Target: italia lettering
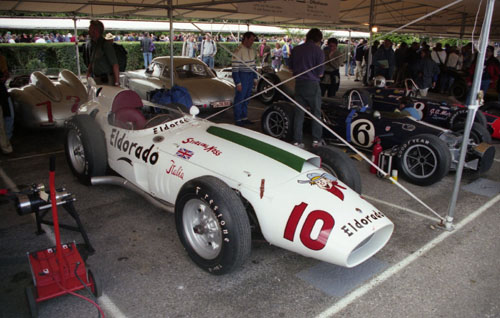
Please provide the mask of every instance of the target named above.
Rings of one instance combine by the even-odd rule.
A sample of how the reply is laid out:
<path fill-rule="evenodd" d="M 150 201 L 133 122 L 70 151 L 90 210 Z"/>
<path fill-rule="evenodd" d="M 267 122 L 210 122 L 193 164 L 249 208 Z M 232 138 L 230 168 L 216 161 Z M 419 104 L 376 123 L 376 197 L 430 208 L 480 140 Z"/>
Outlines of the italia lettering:
<path fill-rule="evenodd" d="M 135 142 L 132 142 L 126 139 L 127 133 L 120 134 L 119 130 L 113 129 L 110 136 L 110 145 L 115 148 L 129 155 L 135 156 L 138 160 L 142 160 L 147 163 L 154 165 L 158 162 L 159 158 L 159 152 L 152 152 L 154 145 L 152 144 L 148 149 L 142 146 Z"/>
<path fill-rule="evenodd" d="M 171 175 L 176 176 L 183 180 L 183 176 L 184 176 L 183 170 L 181 166 L 177 167 L 174 161 L 175 160 L 171 160 L 171 165 L 167 170 L 166 168 L 166 173 Z"/>

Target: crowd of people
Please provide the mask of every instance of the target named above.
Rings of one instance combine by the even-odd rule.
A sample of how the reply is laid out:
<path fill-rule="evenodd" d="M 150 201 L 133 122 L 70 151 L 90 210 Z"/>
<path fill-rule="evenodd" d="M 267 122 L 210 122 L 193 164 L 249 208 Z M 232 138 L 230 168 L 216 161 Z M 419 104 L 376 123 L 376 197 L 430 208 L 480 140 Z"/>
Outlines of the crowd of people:
<path fill-rule="evenodd" d="M 351 55 L 356 64 L 355 73 L 355 81 L 363 81 L 365 85 L 376 76 L 383 76 L 388 80 L 393 80 L 397 85 L 403 83 L 404 79 L 413 78 L 421 90 L 421 95 L 425 96 L 430 88 L 435 88 L 441 93 L 449 93 L 458 71 L 463 71 L 467 77 L 468 84 L 470 85 L 476 61 L 477 53 L 470 42 L 461 48 L 447 44 L 443 46 L 439 41 L 432 48 L 426 42 L 420 43 L 414 42 L 409 45 L 403 41 L 394 50 L 392 40 L 385 39 L 381 45 L 379 41 L 374 41 L 371 47 L 371 63 L 369 63 L 370 49 L 366 40 L 361 39 L 354 45 Z M 500 91 L 498 80 L 500 76 L 500 61 L 494 57 L 494 46 L 488 46 L 486 54 L 485 67 L 482 75 L 481 90 L 486 91 L 491 87 Z"/>
<path fill-rule="evenodd" d="M 256 77 L 256 66 L 259 60 L 262 66 L 278 71 L 284 66 L 291 70 L 297 77 L 295 83 L 296 100 L 301 104 L 308 107 L 318 117 L 322 96 L 334 97 L 340 85 L 340 68 L 345 64 L 345 75 L 354 75 L 355 81 L 362 81 L 367 86 L 373 79 L 382 77 L 401 85 L 406 78 L 413 78 L 419 87 L 421 95 L 425 96 L 430 88 L 438 88 L 440 92 L 448 92 L 454 81 L 453 72 L 462 70 L 469 75 L 469 85 L 473 75 L 477 54 L 470 43 L 461 48 L 436 43 L 432 49 L 427 43 L 400 43 L 395 49 L 391 39 L 386 39 L 381 43 L 376 40 L 369 46 L 367 41 L 362 39 L 349 46 L 350 50 L 342 52 L 338 49 L 339 41 L 335 38 L 324 39 L 320 29 L 311 29 L 304 39 L 285 37 L 262 38 L 254 50 L 254 41 L 259 40 L 253 32 L 244 33 L 232 59 L 232 74 L 235 85 L 234 114 L 235 124 L 241 126 L 254 124 L 248 119 L 247 109 L 249 100 Z M 88 34 L 79 36 L 79 41 L 86 42 L 85 48 L 88 65 L 87 76 L 95 79 L 98 84 L 119 85 L 119 76 L 118 63 L 112 43 L 119 41 L 139 41 L 143 55 L 145 69 L 151 62 L 155 41 L 171 41 L 167 35 L 156 35 L 152 33 L 105 34 L 103 24 L 97 20 L 91 20 Z M 206 34 L 186 34 L 182 33 L 174 36 L 173 40 L 184 42 L 181 55 L 200 59 L 213 69 L 217 51 L 217 42 L 234 42 L 238 40 L 234 35 L 226 36 Z M 494 55 L 494 48 L 488 45 L 481 81 L 481 89 L 485 91 L 494 86 L 500 93 L 500 62 Z M 26 34 L 18 35 L 7 32 L 0 38 L 4 42 L 10 43 L 23 42 L 46 43 L 57 42 L 76 42 L 76 37 L 71 34 Z M 298 107 L 295 114 L 294 138 L 296 146 L 302 147 L 302 129 L 303 113 Z M 321 130 L 319 125 L 313 125 L 313 147 L 321 143 Z M 0 135 L 2 152 L 9 151 L 4 136 Z M 3 115 L 9 114 L 9 109 L 3 106 Z M 409 106 L 402 102 L 401 109 L 406 110 Z M 0 74 L 6 75 L 7 70 L 3 70 Z"/>

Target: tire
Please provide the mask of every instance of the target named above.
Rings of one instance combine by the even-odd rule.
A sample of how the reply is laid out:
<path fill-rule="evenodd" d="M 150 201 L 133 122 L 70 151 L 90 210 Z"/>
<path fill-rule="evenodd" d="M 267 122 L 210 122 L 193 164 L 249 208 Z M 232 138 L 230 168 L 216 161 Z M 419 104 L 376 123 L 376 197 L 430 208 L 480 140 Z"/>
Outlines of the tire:
<path fill-rule="evenodd" d="M 416 185 L 425 186 L 433 184 L 439 181 L 449 172 L 451 163 L 451 154 L 446 144 L 436 136 L 428 134 L 420 134 L 407 139 L 405 142 L 400 145 L 398 150 L 396 160 L 402 177 L 408 181 Z"/>
<path fill-rule="evenodd" d="M 466 82 L 462 79 L 456 78 L 450 89 L 449 93 L 453 96 L 458 100 L 462 101 L 466 99 L 468 89 L 467 88 Z"/>
<path fill-rule="evenodd" d="M 343 182 L 353 190 L 360 194 L 362 189 L 361 178 L 359 173 L 351 158 L 344 152 L 332 146 L 323 146 L 313 149 L 314 153 L 321 157 L 322 168 Z"/>
<path fill-rule="evenodd" d="M 492 142 L 491 134 L 489 132 L 486 127 L 483 126 L 478 123 L 473 123 L 472 127 L 471 128 L 469 139 L 471 139 L 478 146 L 481 142 L 485 142 L 491 144 Z M 460 124 L 462 125 L 456 126 L 457 130 L 454 130 L 457 132 L 461 134 L 463 134 L 465 129 L 465 124 Z"/>
<path fill-rule="evenodd" d="M 175 209 L 176 228 L 181 241 L 191 259 L 201 268 L 212 274 L 219 275 L 226 274 L 240 267 L 249 257 L 251 249 L 251 234 L 248 216 L 241 200 L 233 189 L 217 178 L 210 176 L 205 176 L 190 181 L 183 186 L 176 200 Z"/>
<path fill-rule="evenodd" d="M 289 104 L 281 102 L 282 103 L 277 103 L 267 108 L 264 112 L 261 118 L 262 132 L 268 135 L 288 142 L 293 139 L 294 113 L 293 106 Z"/>
<path fill-rule="evenodd" d="M 264 79 L 270 80 L 269 81 L 271 82 L 275 85 L 279 83 L 281 81 L 276 76 L 272 75 L 264 75 L 262 79 L 258 82 L 257 89 L 257 93 L 259 93 L 272 86 Z M 259 101 L 260 101 L 265 104 L 268 105 L 272 103 L 278 98 L 279 94 L 279 92 L 275 89 L 271 89 L 266 92 L 259 95 L 258 97 Z"/>
<path fill-rule="evenodd" d="M 487 102 L 482 106 L 480 108 L 481 110 L 486 111 L 491 111 L 496 112 L 500 111 L 500 102 L 496 101 L 489 101 L 491 102 Z"/>
<path fill-rule="evenodd" d="M 25 288 L 25 294 L 31 316 L 31 317 L 36 318 L 38 317 L 38 308 L 36 300 L 36 292 L 34 288 L 35 287 L 30 286 Z"/>
<path fill-rule="evenodd" d="M 65 139 L 65 151 L 67 160 L 74 175 L 83 183 L 87 185 L 91 184 L 91 178 L 95 176 L 101 176 L 105 175 L 107 167 L 107 155 L 104 135 L 98 124 L 88 115 L 77 115 L 67 122 L 67 129 Z"/>
<path fill-rule="evenodd" d="M 468 110 L 466 109 L 460 109 L 453 114 L 450 121 L 450 128 L 455 131 L 458 131 L 458 129 L 463 128 L 465 125 Z M 477 111 L 473 122 L 486 128 L 487 126 L 487 121 L 486 117 L 481 111 Z"/>
<path fill-rule="evenodd" d="M 101 283 L 99 277 L 90 270 L 88 270 L 88 280 L 90 284 L 91 284 L 90 289 L 96 298 L 99 298 L 101 295 L 102 297 L 102 288 Z"/>

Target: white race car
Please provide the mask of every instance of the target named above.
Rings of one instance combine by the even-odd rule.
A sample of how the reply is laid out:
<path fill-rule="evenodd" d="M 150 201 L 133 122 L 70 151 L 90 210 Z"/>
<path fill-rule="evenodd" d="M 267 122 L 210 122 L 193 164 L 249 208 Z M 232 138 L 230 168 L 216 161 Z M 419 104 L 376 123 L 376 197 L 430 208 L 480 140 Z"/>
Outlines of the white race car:
<path fill-rule="evenodd" d="M 196 117 L 197 107 L 192 107 L 191 115 L 170 110 L 166 113 L 154 115 L 135 92 L 122 88 L 105 86 L 94 91 L 88 102 L 80 107 L 80 113 L 67 122 L 66 153 L 70 168 L 80 180 L 88 184 L 103 179 L 108 166 L 124 178 L 125 182 L 157 202 L 174 206 L 177 231 L 182 242 L 192 260 L 203 269 L 214 274 L 224 274 L 239 267 L 249 257 L 251 248 L 251 229 L 259 230 L 269 243 L 305 256 L 347 267 L 356 266 L 371 257 L 387 243 L 395 227 L 387 217 L 346 184 L 360 190 L 359 174 L 350 159 L 342 152 L 330 147 L 322 147 L 323 164 L 328 171 L 320 168 L 321 159 L 316 155 L 260 133 L 228 124 L 218 124 Z"/>

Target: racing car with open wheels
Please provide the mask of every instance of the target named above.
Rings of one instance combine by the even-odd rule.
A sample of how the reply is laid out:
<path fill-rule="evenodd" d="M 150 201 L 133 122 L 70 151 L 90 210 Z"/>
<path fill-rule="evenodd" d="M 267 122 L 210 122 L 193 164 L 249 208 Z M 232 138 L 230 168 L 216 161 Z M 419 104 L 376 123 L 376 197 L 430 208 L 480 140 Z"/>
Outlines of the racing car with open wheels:
<path fill-rule="evenodd" d="M 415 119 L 402 113 L 375 111 L 372 107 L 370 93 L 365 90 L 351 90 L 346 104 L 340 104 L 331 99 L 324 98 L 322 105 L 322 121 L 335 132 L 359 149 L 368 151 L 373 148 L 376 136 L 380 138 L 382 148 L 390 153 L 394 157 L 401 176 L 408 181 L 414 184 L 424 186 L 430 185 L 439 181 L 450 171 L 456 170 L 462 138 L 460 134 Z M 295 105 L 281 101 L 273 104 L 265 110 L 261 119 L 262 131 L 271 136 L 287 141 L 291 141 L 293 134 L 294 110 Z M 494 160 L 495 148 L 487 143 L 476 143 L 472 138 L 469 143 L 466 158 L 465 167 L 482 173 L 489 170 Z M 338 144 L 339 140 L 332 134 L 325 131 L 323 137 L 327 144 Z"/>
<path fill-rule="evenodd" d="M 408 96 L 411 100 L 415 109 L 417 109 L 421 115 L 421 120 L 437 126 L 459 132 L 463 131 L 468 110 L 465 105 L 458 103 L 450 103 L 446 101 L 435 100 L 428 98 L 419 97 L 419 89 L 415 82 L 410 79 L 406 79 L 404 88 L 393 87 L 383 85 L 386 80 L 382 77 L 380 81 L 383 87 L 378 87 L 366 88 L 371 96 L 374 110 L 393 112 L 398 107 L 402 96 Z M 500 139 L 500 117 L 492 112 L 494 108 L 495 102 L 487 102 L 476 114 L 474 124 L 471 131 L 471 137 L 478 143 L 483 141 L 491 144 L 491 138 Z M 343 95 L 345 104 L 350 93 L 350 90 Z"/>
<path fill-rule="evenodd" d="M 82 111 L 67 122 L 65 149 L 67 161 L 74 175 L 87 185 L 103 179 L 109 167 L 118 174 L 138 192 L 157 202 L 174 207 L 177 232 L 189 256 L 199 267 L 213 274 L 225 274 L 241 266 L 248 259 L 251 249 L 251 230 L 258 230 L 269 243 L 305 256 L 347 267 L 356 266 L 371 257 L 387 243 L 395 227 L 384 214 L 360 196 L 359 174 L 349 158 L 339 150 L 331 147 L 322 148 L 322 160 L 316 155 L 266 135 L 229 124 L 216 124 L 196 116 L 198 107 L 191 107 L 189 115 L 171 108 L 161 114 L 150 110 L 159 106 L 142 100 L 134 91 L 117 87 L 104 86 L 95 89 L 91 100 L 82 106 Z"/>

